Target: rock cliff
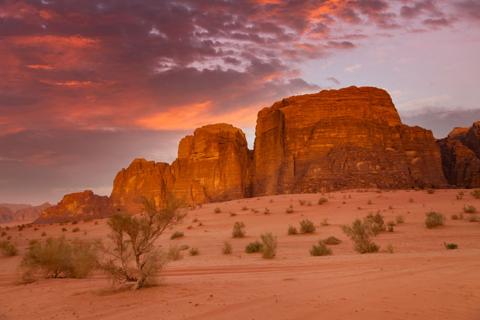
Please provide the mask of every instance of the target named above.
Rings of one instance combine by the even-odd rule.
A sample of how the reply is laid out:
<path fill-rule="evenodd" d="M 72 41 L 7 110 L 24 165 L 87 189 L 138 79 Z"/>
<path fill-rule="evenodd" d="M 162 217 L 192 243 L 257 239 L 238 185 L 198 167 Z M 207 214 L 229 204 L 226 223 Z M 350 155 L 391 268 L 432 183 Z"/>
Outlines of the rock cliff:
<path fill-rule="evenodd" d="M 241 130 L 225 123 L 205 126 L 195 130 L 193 135 L 186 136 L 179 142 L 178 157 L 171 165 L 138 159 L 134 160 L 127 169 L 122 169 L 115 178 L 111 199 L 114 206 L 132 212 L 139 212 L 142 207 L 142 197 L 154 199 L 158 207 L 162 205 L 169 193 L 188 204 L 192 205 L 201 203 L 233 199 L 245 197 L 250 195 L 249 173 L 251 156 L 247 146 L 246 138 Z"/>
<path fill-rule="evenodd" d="M 271 107 L 263 109 L 258 114 L 254 152 L 254 166 L 253 195 L 260 195 L 325 191 L 346 188 L 374 187 L 385 188 L 438 187 L 446 184 L 442 171 L 440 151 L 431 132 L 422 128 L 403 125 L 388 93 L 381 89 L 366 87 L 361 88 L 351 87 L 338 90 L 328 90 L 313 94 L 292 97 L 279 101 Z"/>
<path fill-rule="evenodd" d="M 96 195 L 91 190 L 86 190 L 82 192 L 66 194 L 57 205 L 44 209 L 40 216 L 34 223 L 45 223 L 69 221 L 82 219 L 101 218 L 110 216 L 113 212 L 109 197 Z"/>
<path fill-rule="evenodd" d="M 444 173 L 450 185 L 467 188 L 480 187 L 480 122 L 476 122 L 469 128 L 456 128 L 445 138 L 438 141 L 442 154 L 442 160 Z"/>

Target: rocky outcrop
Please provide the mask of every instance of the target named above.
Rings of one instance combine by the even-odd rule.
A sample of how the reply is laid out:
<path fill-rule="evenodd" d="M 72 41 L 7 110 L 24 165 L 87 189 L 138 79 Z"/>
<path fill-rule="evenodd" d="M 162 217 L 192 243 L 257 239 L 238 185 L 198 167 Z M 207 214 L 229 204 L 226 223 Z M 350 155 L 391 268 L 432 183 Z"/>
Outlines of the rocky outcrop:
<path fill-rule="evenodd" d="M 20 204 L 0 204 L 0 223 L 14 222 L 23 223 L 29 223 L 37 219 L 40 215 L 42 211 L 51 206 L 48 202 L 40 205 L 36 206 Z"/>
<path fill-rule="evenodd" d="M 469 128 L 456 128 L 445 138 L 438 141 L 441 150 L 443 167 L 444 173 L 450 185 L 467 188 L 480 187 L 480 122 L 476 122 Z"/>
<path fill-rule="evenodd" d="M 328 90 L 313 94 L 291 97 L 278 102 L 271 107 L 263 109 L 258 113 L 254 154 L 253 195 L 260 195 L 325 191 L 346 188 L 375 187 L 384 188 L 435 187 L 444 186 L 446 182 L 442 172 L 440 151 L 430 130 L 403 125 L 388 93 L 381 89 L 365 87 L 361 88 L 351 87 L 338 90 Z"/>
<path fill-rule="evenodd" d="M 40 216 L 34 223 L 43 223 L 60 222 L 84 219 L 102 218 L 110 216 L 113 212 L 109 197 L 96 195 L 91 190 L 86 190 L 82 192 L 66 194 L 61 201 L 56 205 L 43 210 Z"/>
<path fill-rule="evenodd" d="M 116 176 L 111 197 L 114 207 L 133 212 L 141 211 L 143 198 L 153 199 L 160 208 L 164 204 L 167 196 L 170 192 L 174 197 L 191 205 L 208 202 L 242 198 L 250 195 L 250 155 L 245 136 L 241 130 L 227 124 L 216 124 L 202 127 L 196 130 L 193 135 L 186 136 L 180 141 L 178 151 L 178 158 L 170 165 L 166 163 L 157 163 L 140 159 L 135 159 L 127 169 L 122 169 Z"/>

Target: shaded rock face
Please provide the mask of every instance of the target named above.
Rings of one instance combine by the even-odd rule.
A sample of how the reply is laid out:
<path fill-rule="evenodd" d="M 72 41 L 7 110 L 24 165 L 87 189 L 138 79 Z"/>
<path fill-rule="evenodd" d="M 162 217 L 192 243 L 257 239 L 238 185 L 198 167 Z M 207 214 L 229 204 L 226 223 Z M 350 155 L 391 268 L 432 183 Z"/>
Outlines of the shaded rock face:
<path fill-rule="evenodd" d="M 141 211 L 143 197 L 153 199 L 160 208 L 164 204 L 169 193 L 188 204 L 196 204 L 208 202 L 242 198 L 250 195 L 249 174 L 251 159 L 245 136 L 241 130 L 230 125 L 224 124 L 216 124 L 202 127 L 196 130 L 193 135 L 187 136 L 180 141 L 178 152 L 178 157 L 171 165 L 138 159 L 134 160 L 127 169 L 122 169 L 116 176 L 111 197 L 114 206 L 134 213 Z"/>
<path fill-rule="evenodd" d="M 445 138 L 438 141 L 442 154 L 442 160 L 444 173 L 450 185 L 467 188 L 480 187 L 480 122 L 476 122 L 469 128 L 456 128 Z"/>
<path fill-rule="evenodd" d="M 113 214 L 113 210 L 110 201 L 109 197 L 96 195 L 91 190 L 86 190 L 82 192 L 66 194 L 61 201 L 56 205 L 43 210 L 40 216 L 34 223 L 47 223 L 68 221 L 84 219 L 99 218 L 107 217 Z"/>
<path fill-rule="evenodd" d="M 319 93 L 288 98 L 260 111 L 257 119 L 254 160 L 253 195 L 260 195 L 325 191 L 344 188 L 377 187 L 381 188 L 436 187 L 447 184 L 442 172 L 440 151 L 431 132 L 418 127 L 410 127 L 403 125 L 388 93 L 381 89 L 365 87 L 363 88 L 351 87 L 343 89 L 323 91 Z"/>

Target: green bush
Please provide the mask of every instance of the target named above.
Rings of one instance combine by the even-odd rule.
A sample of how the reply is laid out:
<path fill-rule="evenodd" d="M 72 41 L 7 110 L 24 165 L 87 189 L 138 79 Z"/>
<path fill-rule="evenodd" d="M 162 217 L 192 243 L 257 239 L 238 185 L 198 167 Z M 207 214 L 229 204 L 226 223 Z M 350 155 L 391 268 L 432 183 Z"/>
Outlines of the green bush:
<path fill-rule="evenodd" d="M 189 254 L 192 256 L 196 256 L 200 254 L 198 253 L 200 253 L 198 248 L 193 247 L 189 250 Z"/>
<path fill-rule="evenodd" d="M 233 225 L 232 236 L 234 238 L 241 238 L 245 237 L 245 224 L 242 222 L 235 222 L 234 227 Z"/>
<path fill-rule="evenodd" d="M 373 235 L 372 231 L 369 225 L 365 221 L 363 222 L 357 218 L 350 226 L 343 226 L 342 229 L 345 234 L 354 242 L 354 250 L 362 254 L 369 253 L 378 252 L 379 246 L 370 240 L 370 236 Z"/>
<path fill-rule="evenodd" d="M 317 244 L 312 246 L 312 247 L 310 250 L 310 255 L 313 256 L 323 256 L 330 255 L 332 254 L 332 250 L 326 246 L 327 245 L 323 242 L 321 241 Z"/>
<path fill-rule="evenodd" d="M 439 213 L 435 212 L 430 212 L 426 214 L 425 224 L 427 228 L 431 229 L 434 228 L 445 225 L 444 224 L 444 221 L 445 219 L 443 215 Z"/>
<path fill-rule="evenodd" d="M 10 242 L 8 241 L 0 241 L 0 252 L 5 256 L 12 257 L 10 256 L 15 256 L 18 254 L 18 250 L 17 247 Z"/>
<path fill-rule="evenodd" d="M 232 246 L 228 241 L 225 241 L 222 249 L 222 253 L 225 255 L 229 255 L 232 254 L 233 251 Z"/>
<path fill-rule="evenodd" d="M 405 221 L 404 217 L 402 215 L 398 215 L 395 220 L 397 224 L 403 224 Z"/>
<path fill-rule="evenodd" d="M 458 245 L 455 243 L 444 243 L 445 248 L 448 250 L 453 250 L 458 249 Z"/>
<path fill-rule="evenodd" d="M 328 202 L 328 199 L 324 197 L 320 198 L 318 201 L 318 205 L 322 205 Z"/>
<path fill-rule="evenodd" d="M 176 231 L 171 235 L 170 239 L 172 240 L 184 237 L 184 233 L 180 231 Z"/>
<path fill-rule="evenodd" d="M 479 199 L 480 199 L 480 189 L 476 189 L 472 191 L 471 194 L 474 198 Z"/>
<path fill-rule="evenodd" d="M 333 236 L 331 236 L 321 241 L 323 242 L 323 243 L 327 245 L 337 245 L 341 243 L 342 241 L 339 239 Z"/>
<path fill-rule="evenodd" d="M 364 223 L 366 227 L 370 230 L 373 235 L 377 235 L 382 232 L 386 230 L 386 228 L 383 216 L 379 213 L 375 214 L 376 215 L 371 214 L 367 215 L 364 219 Z"/>
<path fill-rule="evenodd" d="M 29 277 L 40 274 L 48 278 L 86 278 L 97 266 L 97 246 L 93 243 L 80 240 L 76 240 L 72 242 L 68 242 L 63 236 L 59 238 L 49 238 L 42 242 L 38 241 L 32 241 L 22 260 L 21 266 L 25 271 L 24 275 Z"/>
<path fill-rule="evenodd" d="M 262 247 L 262 257 L 265 259 L 272 259 L 276 256 L 277 244 L 277 238 L 270 233 L 266 233 L 261 235 Z"/>
<path fill-rule="evenodd" d="M 288 231 L 288 235 L 297 235 L 298 233 L 298 232 L 297 228 L 293 226 L 289 226 Z"/>
<path fill-rule="evenodd" d="M 315 232 L 316 228 L 313 222 L 307 219 L 300 221 L 300 232 L 304 234 L 310 234 Z"/>
<path fill-rule="evenodd" d="M 255 241 L 250 243 L 246 246 L 245 251 L 247 253 L 257 253 L 262 251 L 262 247 L 263 247 L 262 243 L 258 241 Z"/>

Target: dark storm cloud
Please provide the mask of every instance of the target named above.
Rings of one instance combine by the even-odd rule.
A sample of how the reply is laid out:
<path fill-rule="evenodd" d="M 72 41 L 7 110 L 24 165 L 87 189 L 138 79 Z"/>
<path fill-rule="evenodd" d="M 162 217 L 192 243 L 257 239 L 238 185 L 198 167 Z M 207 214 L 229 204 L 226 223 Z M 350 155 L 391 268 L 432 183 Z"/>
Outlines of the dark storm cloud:
<path fill-rule="evenodd" d="M 343 1 L 309 0 L 264 1 L 260 0 L 231 1 L 157 0 L 0 0 L 0 194 L 3 200 L 38 199 L 57 200 L 60 194 L 78 187 L 109 185 L 115 171 L 135 156 L 144 154 L 158 159 L 162 157 L 147 150 L 164 148 L 170 157 L 174 156 L 177 138 L 168 132 L 182 130 L 191 131 L 195 126 L 214 121 L 229 121 L 239 126 L 253 127 L 257 110 L 284 96 L 319 90 L 318 86 L 302 80 L 299 65 L 308 60 L 327 57 L 341 51 L 357 49 L 372 34 L 383 33 L 426 23 L 442 27 L 442 15 L 431 8 L 428 1 L 408 2 L 403 9 L 397 2 L 377 0 L 347 0 Z M 459 10 L 475 12 L 474 1 L 462 1 L 458 6 Z M 407 16 L 409 23 L 402 25 Z"/>

